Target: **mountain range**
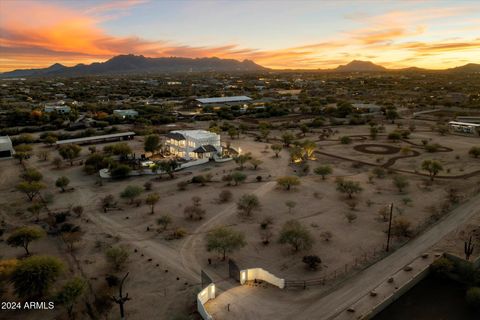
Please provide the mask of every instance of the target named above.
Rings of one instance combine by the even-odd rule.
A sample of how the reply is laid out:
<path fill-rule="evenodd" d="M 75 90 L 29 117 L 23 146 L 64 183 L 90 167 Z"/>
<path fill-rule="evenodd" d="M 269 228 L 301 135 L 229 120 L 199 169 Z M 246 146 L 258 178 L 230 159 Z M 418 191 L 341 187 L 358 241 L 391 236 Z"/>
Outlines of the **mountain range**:
<path fill-rule="evenodd" d="M 131 54 L 116 56 L 104 62 L 98 63 L 93 63 L 88 65 L 80 64 L 70 67 L 57 63 L 47 68 L 33 69 L 20 69 L 0 74 L 0 78 L 37 77 L 48 77 L 52 76 L 67 77 L 98 75 L 111 75 L 156 73 L 203 72 L 247 72 L 278 71 L 261 66 L 250 60 L 246 60 L 240 61 L 232 59 L 222 59 L 214 57 L 210 58 L 191 58 L 171 57 L 151 58 Z M 414 67 L 401 69 L 388 69 L 382 66 L 369 61 L 354 60 L 345 65 L 341 65 L 333 69 L 319 69 L 314 71 L 321 72 L 383 72 L 394 71 L 427 72 L 432 70 L 418 68 Z M 440 71 L 460 73 L 475 73 L 480 72 L 480 64 L 469 63 L 463 66 L 441 70 Z"/>

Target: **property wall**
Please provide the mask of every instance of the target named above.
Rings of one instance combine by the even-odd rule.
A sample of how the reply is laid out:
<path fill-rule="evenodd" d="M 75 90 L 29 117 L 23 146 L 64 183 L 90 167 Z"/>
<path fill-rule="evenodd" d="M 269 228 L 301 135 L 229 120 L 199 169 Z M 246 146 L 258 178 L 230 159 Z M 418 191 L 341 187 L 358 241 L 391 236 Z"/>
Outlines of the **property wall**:
<path fill-rule="evenodd" d="M 277 277 L 276 276 L 261 268 L 254 268 L 250 269 L 242 270 L 240 272 L 240 281 L 243 285 L 246 281 L 258 279 L 256 280 L 262 280 L 270 283 L 282 289 L 285 287 L 285 280 Z"/>
<path fill-rule="evenodd" d="M 408 291 L 414 286 L 422 280 L 429 274 L 430 270 L 430 265 L 426 265 L 423 270 L 415 275 L 412 279 L 397 290 L 391 295 L 385 299 L 379 304 L 372 309 L 367 315 L 363 315 L 365 316 L 361 319 L 370 319 L 382 311 L 392 303 L 395 301 Z"/>
<path fill-rule="evenodd" d="M 191 161 L 181 164 L 180 168 L 182 169 L 187 168 L 193 166 L 200 165 L 209 162 L 209 159 L 207 158 L 202 158 L 204 159 L 199 159 L 192 161 Z"/>
<path fill-rule="evenodd" d="M 199 313 L 204 320 L 212 320 L 213 318 L 207 311 L 204 305 L 206 302 L 212 299 L 215 299 L 215 284 L 211 283 L 201 291 L 197 294 L 197 309 Z"/>

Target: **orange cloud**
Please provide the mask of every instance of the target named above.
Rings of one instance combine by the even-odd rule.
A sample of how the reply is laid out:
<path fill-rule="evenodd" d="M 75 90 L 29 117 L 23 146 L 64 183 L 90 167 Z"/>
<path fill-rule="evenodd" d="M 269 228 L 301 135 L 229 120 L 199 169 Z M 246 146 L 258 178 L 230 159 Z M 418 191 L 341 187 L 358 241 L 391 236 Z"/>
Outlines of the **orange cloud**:
<path fill-rule="evenodd" d="M 417 41 L 401 42 L 409 38 L 426 33 L 425 21 L 459 14 L 463 9 L 437 9 L 421 10 L 415 13 L 400 11 L 391 12 L 378 16 L 357 15 L 349 17 L 362 24 L 360 28 L 343 33 L 328 41 L 322 41 L 274 50 L 263 50 L 241 47 L 235 44 L 227 44 L 220 46 L 192 46 L 163 41 L 150 41 L 136 37 L 119 37 L 110 35 L 98 27 L 100 22 L 113 16 L 126 13 L 132 6 L 144 4 L 146 0 L 112 1 L 96 6 L 82 12 L 78 12 L 47 3 L 20 1 L 0 1 L 0 71 L 29 67 L 45 67 L 57 61 L 69 65 L 105 60 L 115 55 L 128 53 L 141 54 L 151 57 L 171 56 L 194 57 L 216 57 L 239 59 L 251 59 L 262 65 L 273 68 L 327 68 L 346 63 L 352 59 L 369 59 L 376 58 L 377 62 L 392 66 L 400 66 L 408 61 L 422 62 L 421 57 L 435 55 L 447 61 L 455 61 L 452 52 L 459 52 L 458 60 L 466 58 L 464 52 L 473 52 L 480 48 L 479 39 L 472 41 L 461 40 L 457 42 L 451 41 L 421 42 Z M 13 13 L 6 16 L 5 12 Z"/>

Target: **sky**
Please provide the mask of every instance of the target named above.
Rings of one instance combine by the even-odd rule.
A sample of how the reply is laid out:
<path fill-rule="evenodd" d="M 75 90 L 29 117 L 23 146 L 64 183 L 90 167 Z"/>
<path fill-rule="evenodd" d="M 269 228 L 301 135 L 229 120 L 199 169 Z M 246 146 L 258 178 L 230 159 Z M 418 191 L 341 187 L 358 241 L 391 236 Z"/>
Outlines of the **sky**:
<path fill-rule="evenodd" d="M 161 0 L 0 0 L 0 72 L 17 69 L 46 67 L 56 62 L 71 66 L 80 63 L 102 62 L 118 54 L 140 54 L 149 57 L 213 57 L 252 60 L 261 65 L 272 68 L 311 69 L 335 67 L 353 60 L 367 60 L 391 68 L 398 68 L 414 66 L 435 69 L 441 69 L 471 63 L 480 63 L 480 1 L 405 0 L 401 1 L 372 0 L 368 1 L 286 0 L 232 0 L 228 1 L 186 0 L 167 1 Z"/>

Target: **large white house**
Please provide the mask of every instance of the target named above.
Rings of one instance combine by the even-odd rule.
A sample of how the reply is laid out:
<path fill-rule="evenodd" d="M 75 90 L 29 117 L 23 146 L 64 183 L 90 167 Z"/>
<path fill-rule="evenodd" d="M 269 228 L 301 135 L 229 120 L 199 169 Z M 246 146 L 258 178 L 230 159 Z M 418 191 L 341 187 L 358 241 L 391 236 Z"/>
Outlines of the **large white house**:
<path fill-rule="evenodd" d="M 166 146 L 171 154 L 189 160 L 193 159 L 210 158 L 217 154 L 220 154 L 222 151 L 220 135 L 206 130 L 179 130 L 177 131 L 172 131 L 167 135 Z"/>

